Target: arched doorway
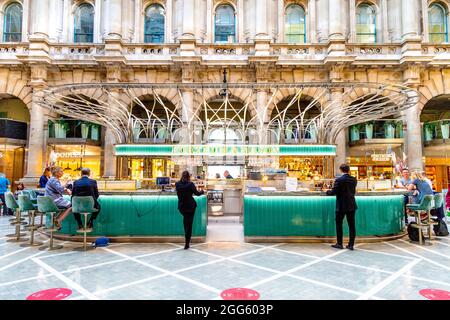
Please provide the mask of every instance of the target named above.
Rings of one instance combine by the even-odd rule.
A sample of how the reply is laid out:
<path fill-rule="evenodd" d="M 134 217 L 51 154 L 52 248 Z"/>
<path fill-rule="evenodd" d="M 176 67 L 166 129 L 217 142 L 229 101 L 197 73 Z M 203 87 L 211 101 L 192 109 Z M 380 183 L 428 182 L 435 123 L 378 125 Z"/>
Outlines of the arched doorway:
<path fill-rule="evenodd" d="M 25 150 L 28 138 L 28 127 L 30 120 L 30 115 L 27 107 L 23 102 L 23 101 L 11 95 L 4 94 L 0 96 L 0 172 L 4 173 L 8 179 L 12 182 L 12 189 L 14 190 L 16 186 L 14 182 L 16 182 L 23 178 L 25 173 Z"/>
<path fill-rule="evenodd" d="M 447 189 L 450 179 L 450 95 L 440 95 L 428 101 L 423 108 L 421 113 L 420 120 L 423 126 L 423 132 L 424 152 L 426 173 L 428 178 L 433 182 L 433 187 L 437 190 Z"/>

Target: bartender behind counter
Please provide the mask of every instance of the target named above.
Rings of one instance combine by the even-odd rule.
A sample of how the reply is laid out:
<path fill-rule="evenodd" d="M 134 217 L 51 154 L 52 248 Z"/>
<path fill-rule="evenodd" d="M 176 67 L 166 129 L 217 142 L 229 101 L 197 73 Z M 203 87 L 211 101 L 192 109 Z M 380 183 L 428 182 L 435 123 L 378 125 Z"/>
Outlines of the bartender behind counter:
<path fill-rule="evenodd" d="M 224 173 L 224 177 L 227 179 L 233 179 L 233 178 L 227 169 Z"/>

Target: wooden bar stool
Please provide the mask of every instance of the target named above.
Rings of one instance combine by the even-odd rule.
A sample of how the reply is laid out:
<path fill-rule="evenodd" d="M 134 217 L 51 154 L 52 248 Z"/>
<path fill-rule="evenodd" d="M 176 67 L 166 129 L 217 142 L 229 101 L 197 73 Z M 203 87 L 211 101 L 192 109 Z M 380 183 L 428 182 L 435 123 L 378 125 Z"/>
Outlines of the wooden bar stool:
<path fill-rule="evenodd" d="M 43 227 L 44 231 L 50 232 L 50 242 L 48 246 L 44 246 L 39 248 L 40 250 L 44 250 L 48 248 L 48 250 L 56 250 L 64 248 L 62 245 L 53 245 L 53 233 L 58 230 L 55 227 L 55 219 L 54 215 L 59 213 L 60 209 L 56 206 L 52 198 L 47 196 L 37 196 L 37 204 L 39 212 L 46 214 L 50 217 L 51 226 L 48 228 Z"/>
<path fill-rule="evenodd" d="M 28 212 L 28 216 L 30 217 L 30 224 L 28 228 L 30 232 L 30 242 L 28 243 L 21 244 L 21 247 L 39 246 L 43 244 L 42 242 L 35 242 L 34 239 L 34 235 L 35 231 L 39 228 L 35 224 L 35 214 L 37 210 L 37 204 L 33 204 L 29 197 L 25 195 L 19 195 L 18 198 L 18 202 L 20 209 L 20 211 L 24 212 Z"/>
<path fill-rule="evenodd" d="M 72 196 L 72 212 L 82 214 L 84 217 L 84 228 L 76 231 L 84 235 L 83 241 L 84 245 L 83 247 L 86 252 L 87 248 L 87 233 L 92 233 L 93 229 L 87 227 L 88 215 L 98 211 L 94 208 L 95 202 L 93 196 Z M 92 249 L 92 247 L 89 248 Z"/>
<path fill-rule="evenodd" d="M 419 244 L 425 244 L 422 236 L 422 229 L 428 229 L 429 237 L 431 236 L 431 227 L 429 223 L 431 218 L 430 214 L 430 210 L 434 207 L 433 203 L 434 199 L 434 195 L 425 195 L 420 204 L 407 204 L 406 207 L 414 212 L 415 222 L 417 223 L 410 225 L 413 227 L 419 229 Z M 422 219 L 420 215 L 424 213 L 428 216 Z"/>
<path fill-rule="evenodd" d="M 20 242 L 27 241 L 29 240 L 20 238 L 26 235 L 25 233 L 21 233 L 21 226 L 25 223 L 21 221 L 21 211 L 19 205 L 14 197 L 15 196 L 11 193 L 9 192 L 5 194 L 5 199 L 7 207 L 12 210 L 16 212 L 16 217 L 11 224 L 11 225 L 15 225 L 16 229 L 15 233 L 7 235 L 9 237 L 15 237 L 15 239 L 11 239 L 7 241 L 9 242 Z"/>

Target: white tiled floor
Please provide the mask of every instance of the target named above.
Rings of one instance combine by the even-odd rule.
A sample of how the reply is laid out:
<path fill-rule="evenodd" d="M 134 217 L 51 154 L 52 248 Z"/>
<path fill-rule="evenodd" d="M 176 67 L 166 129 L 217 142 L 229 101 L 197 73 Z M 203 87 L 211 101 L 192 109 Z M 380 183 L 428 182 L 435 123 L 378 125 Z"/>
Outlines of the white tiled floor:
<path fill-rule="evenodd" d="M 196 244 L 186 252 L 180 244 L 116 244 L 86 252 L 73 251 L 80 243 L 63 243 L 65 249 L 54 251 L 40 251 L 37 247 L 23 248 L 17 243 L 9 242 L 5 235 L 14 231 L 8 222 L 8 217 L 0 217 L 0 299 L 23 299 L 35 292 L 52 288 L 69 288 L 74 292 L 66 299 L 221 299 L 220 294 L 223 290 L 235 287 L 249 288 L 258 291 L 262 299 L 426 299 L 418 293 L 423 289 L 437 289 L 450 291 L 450 237 L 441 238 L 424 247 L 410 243 L 407 238 L 384 243 L 358 244 L 355 251 L 333 249 L 327 244 L 244 244 L 238 230 L 241 226 L 230 221 L 230 228 L 234 228 L 236 242 L 225 242 L 226 229 L 211 235 L 206 243 Z M 37 239 L 44 241 L 48 240 L 38 234 Z"/>

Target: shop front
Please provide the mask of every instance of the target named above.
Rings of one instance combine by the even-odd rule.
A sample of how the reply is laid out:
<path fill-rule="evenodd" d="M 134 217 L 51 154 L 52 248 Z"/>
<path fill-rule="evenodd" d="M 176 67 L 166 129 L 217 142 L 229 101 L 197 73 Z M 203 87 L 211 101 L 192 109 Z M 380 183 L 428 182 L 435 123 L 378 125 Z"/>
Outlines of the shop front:
<path fill-rule="evenodd" d="M 81 168 L 88 167 L 91 171 L 91 177 L 98 180 L 101 176 L 101 146 L 81 145 L 58 145 L 50 144 L 49 149 L 47 163 L 47 167 L 58 166 L 63 167 L 65 179 L 70 180 L 79 179 Z"/>

